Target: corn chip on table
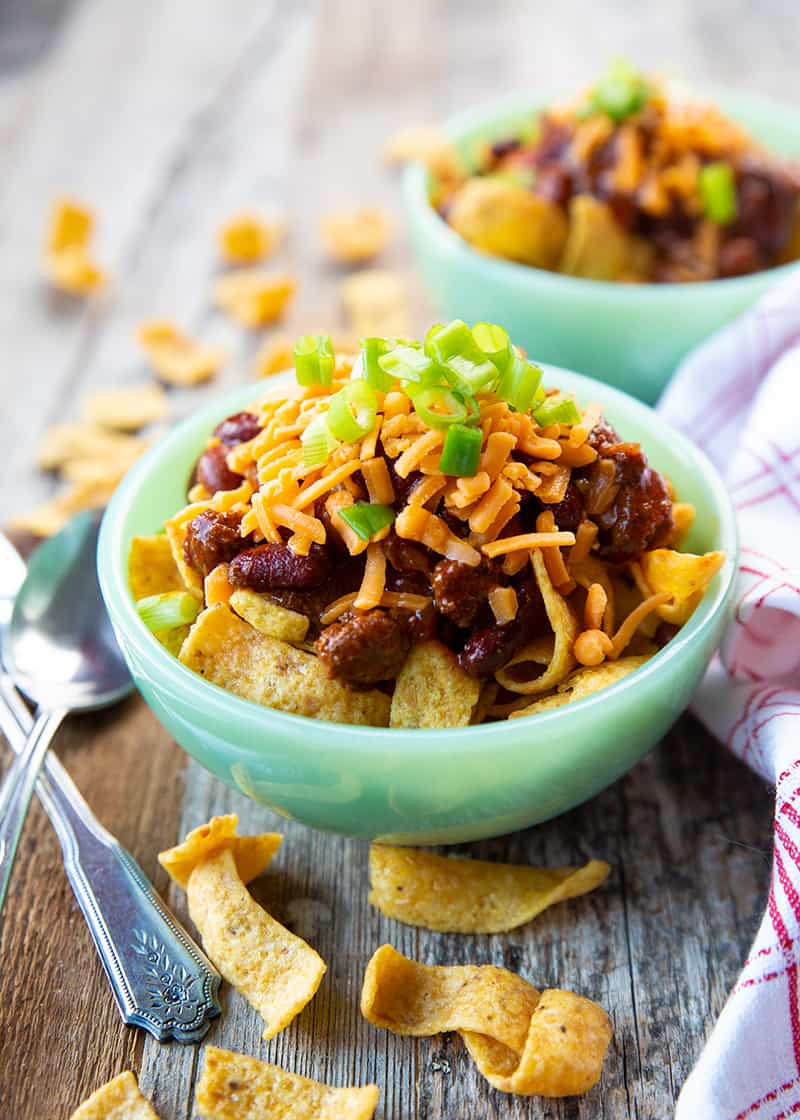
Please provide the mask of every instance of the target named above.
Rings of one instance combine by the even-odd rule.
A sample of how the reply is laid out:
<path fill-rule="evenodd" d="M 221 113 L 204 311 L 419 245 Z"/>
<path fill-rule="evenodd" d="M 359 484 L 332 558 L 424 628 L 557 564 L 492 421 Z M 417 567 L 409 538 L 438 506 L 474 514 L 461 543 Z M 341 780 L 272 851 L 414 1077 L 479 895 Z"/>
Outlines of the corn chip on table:
<path fill-rule="evenodd" d="M 292 332 L 342 326 L 336 283 L 345 274 L 322 260 L 317 224 L 324 211 L 361 203 L 384 205 L 397 217 L 397 235 L 379 264 L 407 275 L 417 330 L 434 314 L 415 285 L 400 221 L 398 185 L 378 158 L 382 141 L 401 125 L 435 120 L 497 94 L 535 87 L 571 89 L 621 51 L 637 61 L 789 98 L 795 90 L 799 27 L 789 4 L 767 0 L 756 11 L 711 0 L 632 8 L 621 0 L 566 0 L 562 3 L 329 0 L 170 0 L 32 0 L 0 6 L 0 329 L 5 405 L 0 415 L 3 455 L 2 522 L 47 497 L 54 483 L 35 468 L 35 444 L 49 424 L 76 417 L 83 392 L 145 379 L 133 335 L 143 318 L 167 316 L 229 351 L 232 359 L 211 386 L 171 393 L 171 420 L 181 417 L 221 388 L 247 379 L 263 335 L 237 328 L 211 307 L 215 231 L 224 217 L 255 202 L 271 202 L 287 210 L 291 234 L 275 264 L 297 276 L 300 290 L 284 329 Z M 214 813 L 239 812 L 242 831 L 276 829 L 287 837 L 275 867 L 253 885 L 256 898 L 318 949 L 329 969 L 319 994 L 288 1029 L 267 1045 L 257 1016 L 229 987 L 207 1041 L 277 1062 L 293 1071 L 337 1084 L 379 1083 L 381 1120 L 534 1120 L 665 1120 L 733 983 L 759 919 L 768 881 L 771 798 L 761 782 L 719 747 L 689 715 L 631 774 L 590 803 L 537 829 L 460 849 L 483 858 L 557 865 L 607 858 L 614 868 L 605 888 L 555 908 L 511 934 L 470 938 L 436 934 L 391 923 L 367 905 L 367 844 L 310 832 L 244 800 L 187 759 L 136 697 L 114 710 L 72 721 L 59 738 L 58 752 L 92 806 L 183 915 L 184 897 L 169 888 L 156 853 Z M 203 1047 L 162 1046 L 120 1023 L 86 928 L 62 871 L 58 844 L 42 810 L 33 806 L 0 930 L 0 1116 L 5 1120 L 62 1120 L 99 1084 L 130 1067 L 163 1120 L 189 1120 Z M 539 986 L 564 986 L 596 998 L 610 1011 L 615 1033 L 601 1084 L 584 1098 L 555 1102 L 506 1097 L 488 1088 L 455 1038 L 402 1039 L 371 1028 L 357 1010 L 361 976 L 372 950 L 385 941 L 427 963 L 494 963 L 519 971 Z M 86 303 L 53 294 L 40 278 L 46 212 L 54 196 L 67 192 L 95 206 L 99 220 L 97 255 L 110 271 L 112 284 L 102 300 Z"/>

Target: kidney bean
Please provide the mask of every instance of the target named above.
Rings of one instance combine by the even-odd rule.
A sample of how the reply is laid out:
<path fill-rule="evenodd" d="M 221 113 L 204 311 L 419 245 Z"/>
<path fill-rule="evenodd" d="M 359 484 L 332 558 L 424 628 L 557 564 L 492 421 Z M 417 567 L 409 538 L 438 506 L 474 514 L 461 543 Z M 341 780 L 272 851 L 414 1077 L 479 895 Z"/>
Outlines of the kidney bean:
<path fill-rule="evenodd" d="M 556 527 L 559 531 L 574 532 L 583 518 L 584 510 L 583 499 L 579 489 L 575 483 L 570 480 L 562 502 L 550 505 L 540 503 L 540 509 L 549 510 L 554 516 Z"/>
<path fill-rule="evenodd" d="M 196 481 L 202 484 L 209 493 L 213 494 L 219 491 L 233 490 L 242 484 L 243 476 L 231 470 L 228 466 L 226 460 L 227 451 L 224 445 L 220 444 L 207 449 L 199 458 L 195 472 Z"/>
<path fill-rule="evenodd" d="M 654 640 L 659 647 L 663 647 L 676 636 L 679 631 L 679 627 L 671 623 L 665 621 L 661 621 L 656 629 L 654 636 Z"/>
<path fill-rule="evenodd" d="M 212 510 L 206 510 L 189 522 L 183 548 L 186 562 L 197 571 L 205 575 L 220 563 L 228 563 L 249 543 L 249 539 L 242 539 L 240 532 L 241 515 L 234 513 L 219 513 Z"/>
<path fill-rule="evenodd" d="M 403 612 L 387 612 L 376 609 L 361 614 L 349 612 L 323 630 L 316 643 L 316 651 L 331 675 L 357 684 L 371 684 L 396 678 L 411 648 L 412 637 L 408 616 Z"/>
<path fill-rule="evenodd" d="M 413 542 L 399 537 L 392 531 L 384 542 L 384 550 L 388 561 L 392 568 L 399 572 L 416 572 L 428 577 L 431 569 L 430 553 L 422 546 Z"/>
<path fill-rule="evenodd" d="M 519 644 L 518 627 L 513 622 L 500 626 L 490 626 L 476 630 L 471 634 L 458 656 L 458 662 L 462 669 L 472 677 L 481 678 L 488 677 L 504 666 L 513 655 Z"/>
<path fill-rule="evenodd" d="M 729 277 L 747 274 L 757 270 L 761 265 L 758 248 L 753 238 L 749 237 L 739 236 L 733 238 L 722 245 L 719 251 L 718 262 L 719 273 L 721 277 Z"/>
<path fill-rule="evenodd" d="M 243 411 L 225 418 L 214 430 L 214 435 L 226 446 L 230 447 L 253 439 L 262 430 L 257 415 L 247 411 Z"/>
<path fill-rule="evenodd" d="M 233 586 L 251 589 L 260 592 L 268 592 L 276 588 L 303 589 L 318 587 L 328 579 L 330 568 L 328 551 L 322 546 L 313 543 L 308 556 L 297 555 L 285 544 L 266 543 L 239 553 L 229 565 L 228 579 Z"/>

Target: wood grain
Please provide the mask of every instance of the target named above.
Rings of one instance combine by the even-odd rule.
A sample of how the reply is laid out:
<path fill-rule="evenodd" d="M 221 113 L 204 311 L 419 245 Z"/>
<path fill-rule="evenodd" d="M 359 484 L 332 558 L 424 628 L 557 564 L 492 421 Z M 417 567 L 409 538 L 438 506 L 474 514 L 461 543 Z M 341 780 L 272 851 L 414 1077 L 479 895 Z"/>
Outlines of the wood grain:
<path fill-rule="evenodd" d="M 0 336 L 4 341 L 0 443 L 5 453 L 0 520 L 48 494 L 53 484 L 32 469 L 36 441 L 48 423 L 78 415 L 81 395 L 94 385 L 140 381 L 145 373 L 132 339 L 136 324 L 149 315 L 173 316 L 199 336 L 225 344 L 232 357 L 220 380 L 208 389 L 170 394 L 174 418 L 221 388 L 246 378 L 261 335 L 238 331 L 210 307 L 209 287 L 217 268 L 212 239 L 219 220 L 239 207 L 271 203 L 288 211 L 292 235 L 275 264 L 296 271 L 301 285 L 288 329 L 342 325 L 336 285 L 344 273 L 321 260 L 316 224 L 325 210 L 357 202 L 382 203 L 393 213 L 399 233 L 382 262 L 408 274 L 418 327 L 434 313 L 413 281 L 396 185 L 376 156 L 387 133 L 408 122 L 428 121 L 522 88 L 571 88 L 620 50 L 646 64 L 789 98 L 795 89 L 800 29 L 783 0 L 764 0 L 757 13 L 743 1 L 687 0 L 632 8 L 622 0 L 496 0 L 492 5 L 436 0 L 293 0 L 170 0 L 125 4 L 108 0 L 38 0 L 0 10 Z M 382 1120 L 441 1120 L 446 1117 L 654 1120 L 667 1116 L 738 971 L 758 919 L 768 876 L 770 797 L 760 781 L 725 753 L 688 717 L 626 778 L 584 807 L 536 829 L 463 849 L 485 857 L 556 864 L 603 856 L 615 866 L 611 881 L 595 895 L 565 904 L 509 935 L 471 938 L 427 934 L 389 922 L 367 906 L 367 846 L 290 825 L 224 787 L 193 763 L 184 773 L 184 757 L 139 701 L 70 724 L 59 741 L 59 753 L 101 817 L 164 888 L 155 853 L 213 813 L 237 809 L 245 829 L 275 828 L 287 835 L 280 857 L 253 891 L 278 917 L 313 943 L 329 964 L 316 999 L 286 1032 L 266 1045 L 256 1016 L 231 990 L 224 990 L 225 1014 L 208 1039 L 339 1084 L 379 1082 Z M 94 1087 L 126 1067 L 135 1068 L 164 1120 L 189 1120 L 202 1048 L 158 1045 L 121 1025 L 60 865 L 60 852 L 43 813 L 36 807 L 28 822 L 0 937 L 0 1119 L 64 1118 Z M 386 941 L 428 962 L 492 961 L 516 969 L 537 983 L 568 986 L 599 999 L 613 1016 L 615 1036 L 602 1084 L 584 1100 L 555 1103 L 508 1099 L 486 1088 L 455 1038 L 402 1041 L 363 1022 L 356 1007 L 363 968 L 373 948 Z M 63 190 L 93 202 L 100 216 L 98 253 L 113 275 L 108 297 L 88 305 L 52 297 L 39 277 L 39 254 L 47 206 Z"/>

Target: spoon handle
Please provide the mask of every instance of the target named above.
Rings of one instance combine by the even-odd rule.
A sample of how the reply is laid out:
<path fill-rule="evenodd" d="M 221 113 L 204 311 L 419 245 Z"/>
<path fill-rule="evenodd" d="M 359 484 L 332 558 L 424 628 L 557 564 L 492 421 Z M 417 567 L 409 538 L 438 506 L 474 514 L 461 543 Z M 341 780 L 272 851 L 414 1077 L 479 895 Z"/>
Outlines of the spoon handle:
<path fill-rule="evenodd" d="M 211 1020 L 221 1012 L 216 998 L 221 977 L 173 915 L 167 910 L 137 862 L 98 821 L 55 755 L 47 754 L 36 790 L 60 840 L 66 872 L 110 983 L 122 1019 L 128 1025 L 141 1026 L 161 1042 L 171 1037 L 182 1043 L 196 1042 L 206 1034 Z M 10 698 L 5 675 L 0 676 L 0 724 L 13 749 L 19 752 L 32 719 L 29 714 L 2 701 Z"/>
<path fill-rule="evenodd" d="M 46 753 L 66 714 L 66 710 L 38 711 L 24 746 L 9 769 L 0 788 L 0 913 L 4 904 L 11 876 L 19 840 L 38 776 Z"/>

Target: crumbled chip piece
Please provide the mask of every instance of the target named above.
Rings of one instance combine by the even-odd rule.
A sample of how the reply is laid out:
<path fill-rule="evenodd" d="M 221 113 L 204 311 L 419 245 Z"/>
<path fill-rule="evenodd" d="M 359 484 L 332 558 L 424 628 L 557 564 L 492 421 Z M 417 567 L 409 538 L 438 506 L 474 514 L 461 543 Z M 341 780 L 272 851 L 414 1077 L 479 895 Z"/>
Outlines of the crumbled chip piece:
<path fill-rule="evenodd" d="M 87 396 L 83 404 L 83 414 L 88 424 L 123 432 L 134 432 L 164 417 L 167 411 L 167 397 L 160 385 L 153 383 L 130 387 L 121 387 L 97 390 Z"/>
<path fill-rule="evenodd" d="M 583 866 L 549 869 L 441 856 L 419 849 L 372 844 L 370 851 L 370 903 L 387 916 L 407 924 L 442 932 L 477 933 L 505 932 L 528 922 L 554 903 L 590 892 L 604 881 L 611 869 L 606 862 L 593 860 Z"/>
<path fill-rule="evenodd" d="M 211 836 L 197 836 L 201 829 L 191 834 L 185 843 L 159 857 L 168 870 L 174 866 L 176 877 L 188 874 L 186 886 L 189 915 L 200 933 L 205 951 L 227 981 L 237 988 L 266 1022 L 264 1038 L 269 1039 L 287 1026 L 316 993 L 325 971 L 325 963 L 310 946 L 271 917 L 249 894 L 237 868 L 237 855 L 229 835 L 215 851 L 206 849 Z M 270 857 L 275 837 L 270 834 L 259 838 L 258 858 L 246 870 L 251 871 Z M 217 833 L 227 831 L 226 818 L 222 818 Z M 212 821 L 207 828 L 214 834 Z"/>
<path fill-rule="evenodd" d="M 73 516 L 80 512 L 102 508 L 109 500 L 118 480 L 111 484 L 97 486 L 95 481 L 76 482 L 47 501 L 23 513 L 17 514 L 10 519 L 9 526 L 13 530 L 30 533 L 38 537 L 50 537 L 59 532 Z"/>
<path fill-rule="evenodd" d="M 511 712 L 508 717 L 513 719 L 557 708 L 587 697 L 615 683 L 631 673 L 649 660 L 649 655 L 623 657 L 615 661 L 606 661 L 599 665 L 591 667 L 583 667 L 573 672 L 560 684 L 554 694 L 544 697 L 527 706 Z"/>
<path fill-rule="evenodd" d="M 198 616 L 180 653 L 180 661 L 209 681 L 246 699 L 294 714 L 341 723 L 388 726 L 390 698 L 378 689 L 358 691 L 338 680 L 329 678 L 322 663 L 316 656 L 259 632 L 243 621 L 225 605 L 218 604 L 204 611 Z"/>
<path fill-rule="evenodd" d="M 463 162 L 454 144 L 442 130 L 433 126 L 410 126 L 397 131 L 385 144 L 383 153 L 385 162 L 390 165 L 412 162 L 421 162 L 436 176 L 447 181 L 457 181 L 463 178 L 466 173 Z"/>
<path fill-rule="evenodd" d="M 128 577 L 130 590 L 134 601 L 153 595 L 184 590 L 184 583 L 175 563 L 170 544 L 165 534 L 134 537 L 131 542 L 128 565 Z"/>
<path fill-rule="evenodd" d="M 94 216 L 91 210 L 70 199 L 60 199 L 54 204 L 48 233 L 45 258 L 45 270 L 49 280 L 57 288 L 69 294 L 82 295 L 90 293 L 105 283 L 105 274 L 93 261 L 89 253 L 89 246 L 94 226 Z"/>
<path fill-rule="evenodd" d="M 279 1067 L 244 1055 L 207 1045 L 203 1071 L 197 1086 L 196 1105 L 200 1114 L 210 1120 L 371 1120 L 379 1097 L 378 1086 L 335 1088 L 286 1071 Z"/>
<path fill-rule="evenodd" d="M 283 316 L 296 290 L 296 281 L 290 275 L 265 273 L 258 270 L 241 270 L 226 274 L 218 279 L 214 287 L 215 301 L 226 313 L 246 326 L 256 328 L 273 322 Z"/>
<path fill-rule="evenodd" d="M 403 277 L 388 270 L 370 269 L 358 272 L 342 281 L 340 287 L 340 295 L 350 330 L 360 337 L 380 336 L 391 337 L 406 337 L 410 332 L 410 309 L 407 285 Z"/>
<path fill-rule="evenodd" d="M 137 437 L 117 432 L 109 432 L 88 423 L 67 423 L 52 426 L 45 431 L 37 452 L 37 465 L 43 470 L 54 470 L 63 467 L 71 461 L 96 461 L 122 463 L 128 468 L 147 448 L 147 442 Z"/>
<path fill-rule="evenodd" d="M 385 249 L 391 236 L 392 227 L 388 215 L 380 208 L 363 206 L 349 211 L 333 212 L 323 216 L 320 225 L 321 236 L 327 252 L 332 259 L 339 263 L 346 264 L 364 263 L 373 259 Z"/>
<path fill-rule="evenodd" d="M 675 625 L 684 625 L 700 601 L 710 581 L 723 565 L 726 554 L 718 551 L 699 555 L 678 552 L 663 548 L 644 553 L 640 560 L 642 573 L 653 594 L 664 592 L 669 593 L 672 598 L 656 608 L 656 613 L 665 620 Z"/>
<path fill-rule="evenodd" d="M 135 1075 L 127 1070 L 99 1088 L 72 1114 L 70 1120 L 159 1120 L 158 1116 L 144 1096 L 140 1092 Z"/>
<path fill-rule="evenodd" d="M 224 362 L 226 355 L 220 347 L 197 343 L 170 321 L 154 320 L 141 325 L 137 333 L 137 340 L 146 354 L 156 376 L 165 383 L 180 386 L 191 386 L 208 380 L 214 376 Z"/>
<path fill-rule="evenodd" d="M 218 241 L 221 254 L 225 260 L 232 264 L 255 264 L 265 259 L 273 254 L 282 240 L 286 229 L 284 220 L 276 216 L 262 216 L 253 212 L 243 212 L 233 216 L 224 223 L 219 232 Z"/>
<path fill-rule="evenodd" d="M 186 890 L 191 873 L 200 863 L 224 850 L 232 850 L 238 875 L 245 884 L 260 875 L 266 868 L 282 842 L 282 835 L 274 833 L 242 836 L 237 835 L 238 816 L 234 813 L 215 817 L 208 822 L 190 831 L 180 844 L 159 854 L 158 860 L 176 883 Z"/>
<path fill-rule="evenodd" d="M 438 641 L 425 641 L 413 646 L 397 678 L 391 706 L 390 727 L 433 728 L 468 726 L 481 692 L 481 682 L 465 673 L 459 666 L 453 653 Z"/>
<path fill-rule="evenodd" d="M 538 991 L 516 974 L 494 966 L 429 966 L 407 959 L 387 944 L 376 951 L 366 970 L 361 997 L 361 1012 L 369 1022 L 401 1035 L 428 1036 L 455 1030 L 460 1034 L 482 1075 L 495 1087 L 505 1092 L 556 1097 L 585 1092 L 598 1082 L 611 1035 L 608 1017 L 599 1005 L 574 993 L 557 990 Z"/>
<path fill-rule="evenodd" d="M 237 614 L 257 630 L 274 638 L 291 643 L 300 643 L 305 639 L 309 626 L 309 620 L 306 616 L 275 603 L 265 595 L 245 589 L 237 589 L 230 597 L 229 604 Z"/>

